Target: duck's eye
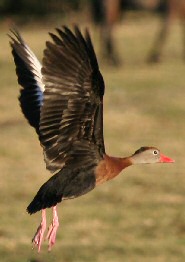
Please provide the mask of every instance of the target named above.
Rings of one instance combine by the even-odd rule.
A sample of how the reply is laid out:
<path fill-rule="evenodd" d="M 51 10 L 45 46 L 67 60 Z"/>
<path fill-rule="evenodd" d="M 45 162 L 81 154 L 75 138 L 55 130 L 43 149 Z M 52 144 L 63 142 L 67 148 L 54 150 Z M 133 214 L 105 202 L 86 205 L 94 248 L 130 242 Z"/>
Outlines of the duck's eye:
<path fill-rule="evenodd" d="M 153 153 L 154 155 L 158 155 L 158 151 L 156 150 L 154 150 Z"/>

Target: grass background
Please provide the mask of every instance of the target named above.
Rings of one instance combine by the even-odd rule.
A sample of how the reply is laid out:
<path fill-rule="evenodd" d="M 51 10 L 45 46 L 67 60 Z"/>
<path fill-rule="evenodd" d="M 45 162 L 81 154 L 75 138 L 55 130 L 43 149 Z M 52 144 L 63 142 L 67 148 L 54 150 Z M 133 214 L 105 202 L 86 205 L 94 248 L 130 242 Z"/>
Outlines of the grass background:
<path fill-rule="evenodd" d="M 0 256 L 4 262 L 18 262 L 29 261 L 46 262 L 50 261 L 73 262 L 105 262 L 125 262 L 185 261 L 185 164 L 184 159 L 185 137 L 185 66 L 182 57 L 182 34 L 178 23 L 174 24 L 165 49 L 162 63 L 150 66 L 145 62 L 154 38 L 159 26 L 159 19 L 154 16 L 135 19 L 126 18 L 122 24 L 116 27 L 115 35 L 119 52 L 124 61 L 123 65 L 119 68 L 106 67 L 100 59 L 100 65 L 106 84 L 106 93 L 104 101 L 104 133 L 107 153 L 111 155 L 122 156 L 130 155 L 141 146 L 150 145 L 157 146 L 165 154 L 175 159 L 175 164 L 140 165 L 128 168 L 117 178 L 97 188 L 90 193 L 80 198 L 64 202 L 58 206 L 60 224 L 56 244 L 51 253 L 47 253 L 47 243 L 44 243 L 40 254 L 31 249 L 31 239 L 40 221 L 40 213 L 30 216 L 25 212 L 26 207 L 32 199 L 39 187 L 49 178 L 50 174 L 46 171 L 41 148 L 34 130 L 29 127 L 20 110 L 17 99 L 19 93 L 19 89 L 7 37 L 8 27 L 6 23 L 0 23 L 1 38 L 0 59 L 1 84 L 0 107 L 0 204 Z M 47 32 L 52 30 L 57 24 L 47 24 L 43 26 L 35 24 L 20 27 L 22 35 L 37 56 L 41 59 L 45 41 L 49 38 Z M 97 33 L 91 33 L 97 50 L 99 50 Z M 48 210 L 48 223 L 51 219 L 51 211 Z"/>

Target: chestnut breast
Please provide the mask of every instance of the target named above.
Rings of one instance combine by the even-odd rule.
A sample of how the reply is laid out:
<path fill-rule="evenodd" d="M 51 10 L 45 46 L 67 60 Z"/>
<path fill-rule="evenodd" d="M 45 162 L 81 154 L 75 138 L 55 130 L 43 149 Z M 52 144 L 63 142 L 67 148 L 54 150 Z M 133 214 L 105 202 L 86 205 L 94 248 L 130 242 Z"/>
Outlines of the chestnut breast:
<path fill-rule="evenodd" d="M 116 176 L 125 168 L 131 165 L 132 164 L 129 158 L 123 158 L 111 157 L 107 155 L 104 155 L 104 159 L 100 161 L 100 162 L 95 171 L 96 179 L 96 186 L 105 182 L 109 180 L 114 178 Z"/>

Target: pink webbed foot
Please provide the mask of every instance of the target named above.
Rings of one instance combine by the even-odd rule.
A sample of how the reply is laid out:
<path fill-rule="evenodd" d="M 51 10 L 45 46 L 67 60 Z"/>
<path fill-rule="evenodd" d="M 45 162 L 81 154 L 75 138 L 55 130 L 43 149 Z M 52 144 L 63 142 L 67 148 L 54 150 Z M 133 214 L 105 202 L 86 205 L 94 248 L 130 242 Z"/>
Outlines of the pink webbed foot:
<path fill-rule="evenodd" d="M 53 207 L 53 220 L 50 226 L 49 227 L 48 232 L 46 238 L 46 240 L 47 238 L 49 243 L 48 246 L 48 251 L 51 251 L 52 246 L 54 245 L 56 240 L 56 236 L 57 230 L 59 226 L 59 222 L 57 212 L 56 207 L 57 206 Z"/>
<path fill-rule="evenodd" d="M 44 233 L 46 229 L 46 212 L 44 208 L 42 211 L 42 219 L 40 224 L 32 240 L 33 246 L 33 248 L 36 247 L 38 248 L 38 252 L 40 252 L 41 246 L 43 239 Z"/>

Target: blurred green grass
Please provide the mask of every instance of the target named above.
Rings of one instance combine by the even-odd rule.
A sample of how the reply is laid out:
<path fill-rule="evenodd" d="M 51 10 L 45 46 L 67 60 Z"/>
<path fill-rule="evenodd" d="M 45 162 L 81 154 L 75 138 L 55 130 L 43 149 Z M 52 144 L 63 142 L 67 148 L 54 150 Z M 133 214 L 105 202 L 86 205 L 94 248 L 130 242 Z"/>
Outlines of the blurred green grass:
<path fill-rule="evenodd" d="M 74 262 L 92 261 L 103 262 L 120 262 L 184 261 L 185 257 L 185 166 L 184 157 L 185 123 L 184 119 L 185 103 L 185 77 L 184 70 L 185 66 L 182 57 L 182 38 L 178 24 L 174 24 L 164 53 L 163 64 L 148 66 L 145 61 L 159 25 L 158 18 L 147 17 L 137 20 L 126 19 L 122 25 L 116 27 L 115 34 L 120 55 L 124 60 L 123 66 L 119 68 L 106 67 L 100 59 L 100 65 L 106 84 L 106 93 L 104 101 L 104 133 L 107 153 L 111 155 L 124 156 L 131 154 L 142 145 L 153 145 L 159 147 L 163 153 L 175 159 L 176 163 L 172 165 L 150 165 L 129 167 L 117 178 L 97 188 L 90 193 L 78 199 L 63 202 L 59 207 L 60 225 L 57 238 L 57 242 L 51 253 L 47 253 L 47 247 L 45 243 L 40 254 L 31 249 L 31 239 L 40 221 L 40 214 L 28 216 L 25 209 L 42 183 L 48 179 L 50 174 L 46 171 L 41 149 L 35 133 L 24 120 L 17 101 L 19 90 L 7 37 L 8 27 L 0 24 L 1 32 L 0 69 L 1 73 L 0 118 L 1 139 L 0 148 L 0 242 L 0 257 L 6 262 L 36 261 L 41 262 L 55 261 Z M 31 26 L 21 27 L 22 35 L 38 57 L 42 58 L 42 51 L 48 38 L 47 32 L 57 25 Z M 98 40 L 97 34 L 93 33 L 93 40 L 98 51 Z M 48 222 L 52 217 L 48 209 Z"/>

